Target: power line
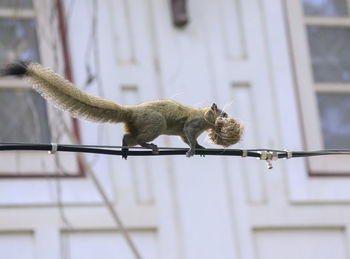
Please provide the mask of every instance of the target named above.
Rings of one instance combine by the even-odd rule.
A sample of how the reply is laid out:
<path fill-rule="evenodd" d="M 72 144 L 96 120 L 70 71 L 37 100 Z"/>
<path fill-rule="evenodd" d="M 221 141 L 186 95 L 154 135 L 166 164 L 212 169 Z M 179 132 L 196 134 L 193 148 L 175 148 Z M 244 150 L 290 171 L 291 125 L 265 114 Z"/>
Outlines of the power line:
<path fill-rule="evenodd" d="M 122 150 L 122 148 L 128 148 L 121 146 L 94 145 L 79 145 L 63 144 L 49 143 L 45 144 L 27 143 L 0 143 L 0 151 L 47 151 L 51 153 L 60 152 L 68 152 L 89 153 L 120 156 L 124 155 L 131 156 L 153 156 L 176 155 L 185 155 L 189 148 L 179 148 L 159 147 L 159 151 L 156 153 L 148 149 L 141 147 L 132 147 L 127 150 Z M 295 151 L 268 149 L 196 149 L 195 155 L 205 156 L 203 155 L 224 156 L 253 157 L 261 160 L 265 160 L 268 164 L 268 168 L 271 169 L 272 167 L 271 161 L 279 159 L 285 159 L 307 157 L 330 155 L 350 155 L 350 149 L 327 150 L 307 151 Z"/>

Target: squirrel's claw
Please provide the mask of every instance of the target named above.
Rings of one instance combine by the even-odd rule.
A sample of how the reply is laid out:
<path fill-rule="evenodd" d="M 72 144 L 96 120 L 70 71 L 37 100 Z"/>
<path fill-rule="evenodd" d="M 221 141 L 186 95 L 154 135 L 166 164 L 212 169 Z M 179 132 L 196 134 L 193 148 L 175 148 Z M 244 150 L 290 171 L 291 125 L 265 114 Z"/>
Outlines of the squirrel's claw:
<path fill-rule="evenodd" d="M 187 151 L 186 156 L 187 157 L 191 157 L 195 154 L 195 150 L 191 148 Z"/>
<path fill-rule="evenodd" d="M 159 150 L 157 146 L 158 145 L 154 145 L 153 143 L 152 149 L 152 153 L 155 154 L 159 154 Z"/>
<path fill-rule="evenodd" d="M 122 159 L 123 159 L 127 160 L 128 154 L 127 156 L 128 150 L 128 148 L 122 148 L 121 152 L 122 150 Z"/>

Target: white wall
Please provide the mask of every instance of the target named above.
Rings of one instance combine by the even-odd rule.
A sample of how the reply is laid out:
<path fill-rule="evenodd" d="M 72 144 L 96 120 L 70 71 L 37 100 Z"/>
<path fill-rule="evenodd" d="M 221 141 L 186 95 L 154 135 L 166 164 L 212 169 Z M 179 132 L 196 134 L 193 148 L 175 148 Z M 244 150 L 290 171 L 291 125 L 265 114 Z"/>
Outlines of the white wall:
<path fill-rule="evenodd" d="M 126 162 L 119 157 L 87 156 L 94 170 L 130 231 L 133 239 L 144 258 L 243 258 L 348 258 L 350 211 L 347 200 L 340 198 L 349 194 L 347 186 L 337 191 L 340 195 L 328 197 L 324 185 L 333 182 L 334 178 L 309 176 L 302 159 L 275 161 L 273 170 L 267 170 L 265 162 L 249 158 L 195 157 L 189 159 L 181 156 L 173 157 L 129 158 Z M 95 81 L 85 90 L 122 104 L 134 104 L 149 100 L 170 98 L 188 105 L 200 107 L 215 103 L 243 121 L 246 129 L 243 141 L 235 147 L 256 148 L 303 149 L 293 77 L 283 0 L 187 0 L 190 22 L 185 29 L 173 28 L 168 0 L 107 0 L 98 2 L 97 37 L 100 84 Z M 72 227 L 63 223 L 55 200 L 28 202 L 16 207 L 8 203 L 0 211 L 0 235 L 2 250 L 12 258 L 58 258 L 66 256 L 70 258 L 119 258 L 133 258 L 90 180 L 62 180 L 63 187 L 64 212 Z M 64 1 L 69 14 L 68 32 L 74 79 L 78 86 L 83 86 L 86 79 L 85 64 L 90 64 L 94 72 L 93 51 L 87 62 L 86 55 L 93 12 L 92 0 Z M 122 132 L 121 125 L 108 125 L 100 126 L 80 121 L 83 144 L 121 145 Z M 154 142 L 161 146 L 186 147 L 175 137 L 161 137 Z M 13 238 L 22 249 L 18 255 L 11 252 L 9 245 Z M 198 139 L 203 146 L 212 147 L 204 135 Z M 54 180 L 44 180 L 40 185 L 55 184 Z"/>

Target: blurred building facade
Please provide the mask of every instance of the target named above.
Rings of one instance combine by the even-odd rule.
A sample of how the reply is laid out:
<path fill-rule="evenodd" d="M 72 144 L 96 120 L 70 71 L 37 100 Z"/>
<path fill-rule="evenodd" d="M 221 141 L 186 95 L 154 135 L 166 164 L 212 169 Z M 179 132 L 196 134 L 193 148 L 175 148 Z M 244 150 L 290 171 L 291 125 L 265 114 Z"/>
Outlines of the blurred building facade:
<path fill-rule="evenodd" d="M 0 5 L 0 66 L 16 60 L 29 60 L 42 63 L 70 79 L 87 92 L 123 104 L 133 104 L 156 99 L 172 99 L 191 106 L 203 107 L 215 103 L 233 116 L 240 119 L 245 125 L 244 139 L 235 147 L 306 150 L 350 148 L 350 4 L 348 0 L 185 0 L 108 0 L 104 1 L 62 0 L 1 0 Z M 127 161 L 115 156 L 87 155 L 87 160 L 122 219 L 143 258 L 189 259 L 200 258 L 264 259 L 285 258 L 350 258 L 350 170 L 349 157 L 326 157 L 311 159 L 293 159 L 273 162 L 274 170 L 268 170 L 265 162 L 249 158 L 208 157 L 129 157 Z M 28 152 L 1 152 L 0 157 L 0 258 L 85 258 L 135 258 L 106 207 L 99 192 L 74 154 L 58 152 L 54 155 Z M 30 86 L 18 79 L 0 78 L 0 142 L 71 143 L 71 132 L 85 145 L 121 145 L 122 125 L 99 125 L 75 120 L 54 108 L 30 90 Z M 186 147 L 177 137 L 161 137 L 154 141 L 160 146 Z M 204 133 L 198 140 L 205 147 L 212 147 Z M 186 10 L 181 12 L 183 2 Z"/>

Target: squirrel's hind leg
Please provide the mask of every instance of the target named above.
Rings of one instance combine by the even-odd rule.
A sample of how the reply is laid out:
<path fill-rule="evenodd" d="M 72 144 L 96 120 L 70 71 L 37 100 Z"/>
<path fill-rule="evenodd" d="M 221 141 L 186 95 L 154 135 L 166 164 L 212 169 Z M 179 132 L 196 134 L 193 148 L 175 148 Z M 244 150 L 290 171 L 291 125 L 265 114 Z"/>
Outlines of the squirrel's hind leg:
<path fill-rule="evenodd" d="M 166 128 L 166 122 L 163 116 L 157 113 L 151 113 L 143 117 L 143 119 L 138 121 L 138 125 L 136 125 L 138 129 L 136 140 L 137 144 L 145 148 L 151 149 L 154 154 L 158 154 L 158 148 L 156 144 L 150 143 L 152 141 L 162 134 Z"/>
<path fill-rule="evenodd" d="M 151 141 L 157 137 L 159 136 L 159 134 L 158 132 L 153 130 L 152 132 L 151 130 L 146 133 L 140 134 L 139 134 L 136 139 L 137 143 L 138 144 L 142 147 L 146 148 L 151 149 L 154 154 L 158 154 L 158 149 L 157 145 L 148 142 Z"/>
<path fill-rule="evenodd" d="M 139 140 L 138 144 L 143 147 L 148 148 L 153 150 L 151 151 L 155 154 L 158 154 L 159 150 L 158 151 L 158 146 L 152 143 L 148 143 L 140 141 Z"/>
<path fill-rule="evenodd" d="M 137 144 L 135 138 L 130 134 L 124 134 L 122 142 L 122 146 L 123 146 L 121 150 L 122 152 L 122 158 L 126 160 L 127 158 L 127 152 L 129 151 L 129 147 L 131 146 L 135 146 Z"/>
<path fill-rule="evenodd" d="M 123 136 L 122 145 L 122 150 L 121 148 L 122 154 L 122 158 L 126 160 L 127 160 L 127 152 L 129 151 L 128 142 L 127 140 L 130 135 L 125 135 Z"/>

